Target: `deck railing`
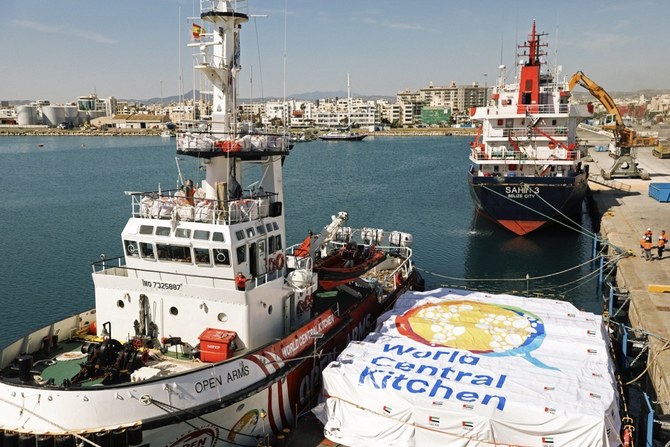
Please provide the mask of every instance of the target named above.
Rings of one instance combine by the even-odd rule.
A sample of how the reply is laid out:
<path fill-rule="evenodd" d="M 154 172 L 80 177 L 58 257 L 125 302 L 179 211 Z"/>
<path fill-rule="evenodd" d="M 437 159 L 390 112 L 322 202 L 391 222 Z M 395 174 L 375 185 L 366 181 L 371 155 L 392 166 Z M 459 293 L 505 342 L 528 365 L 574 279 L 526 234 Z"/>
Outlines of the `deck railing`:
<path fill-rule="evenodd" d="M 281 206 L 278 201 L 278 193 L 262 192 L 250 192 L 237 199 L 225 200 L 216 200 L 200 197 L 196 195 L 189 197 L 180 190 L 165 190 L 167 191 L 133 192 L 128 193 L 131 197 L 131 212 L 133 217 L 156 219 L 172 219 L 219 224 L 231 224 L 274 216 L 282 212 L 276 209 Z"/>
<path fill-rule="evenodd" d="M 284 152 L 290 149 L 290 140 L 287 135 L 270 133 L 219 132 L 211 129 L 213 123 L 183 123 L 184 127 L 176 132 L 177 150 L 183 153 L 196 152 L 219 152 L 223 154 L 230 154 L 256 152 Z"/>
<path fill-rule="evenodd" d="M 157 281 L 170 282 L 179 281 L 185 284 L 192 284 L 198 286 L 208 283 L 210 287 L 237 290 L 234 278 L 224 278 L 219 276 L 179 273 L 150 269 L 129 268 L 125 264 L 123 255 L 108 259 L 102 259 L 91 264 L 93 274 L 97 274 L 126 277 L 144 278 L 150 277 Z M 277 278 L 283 275 L 284 269 L 277 269 L 247 279 L 246 286 L 246 290 L 250 290 Z"/>

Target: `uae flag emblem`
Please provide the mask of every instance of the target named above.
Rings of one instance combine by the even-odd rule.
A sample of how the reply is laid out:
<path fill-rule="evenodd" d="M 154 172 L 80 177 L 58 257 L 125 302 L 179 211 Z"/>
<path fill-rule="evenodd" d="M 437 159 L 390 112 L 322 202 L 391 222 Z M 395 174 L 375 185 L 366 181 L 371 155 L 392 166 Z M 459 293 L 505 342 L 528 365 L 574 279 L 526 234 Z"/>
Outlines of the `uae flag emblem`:
<path fill-rule="evenodd" d="M 462 421 L 462 427 L 466 429 L 472 429 L 474 425 L 473 422 L 469 421 Z"/>
<path fill-rule="evenodd" d="M 542 445 L 545 446 L 553 446 L 554 442 L 553 437 L 542 437 Z"/>
<path fill-rule="evenodd" d="M 430 416 L 429 417 L 429 424 L 435 426 L 439 426 L 440 419 L 438 418 L 440 417 Z"/>
<path fill-rule="evenodd" d="M 389 414 L 390 414 L 392 410 L 391 409 L 390 407 L 386 406 L 384 406 L 383 409 L 384 413 Z"/>

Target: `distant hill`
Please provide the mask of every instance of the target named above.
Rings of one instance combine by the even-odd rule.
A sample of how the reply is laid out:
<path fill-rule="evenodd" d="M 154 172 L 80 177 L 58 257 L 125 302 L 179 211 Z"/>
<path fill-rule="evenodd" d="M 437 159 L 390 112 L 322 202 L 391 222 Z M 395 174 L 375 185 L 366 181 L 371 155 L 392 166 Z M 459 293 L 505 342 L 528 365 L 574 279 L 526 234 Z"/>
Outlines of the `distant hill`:
<path fill-rule="evenodd" d="M 347 98 L 347 91 L 315 91 L 310 92 L 292 94 L 287 97 L 288 100 L 295 100 L 312 101 L 330 98 Z M 352 93 L 352 97 L 368 100 L 379 99 L 384 99 L 395 102 L 396 96 L 375 95 L 363 95 Z M 269 96 L 264 98 L 253 98 L 253 102 L 275 100 L 281 100 L 282 98 L 273 96 Z M 176 96 L 172 96 L 163 98 L 163 103 L 166 104 L 178 102 L 179 98 Z M 160 98 L 151 98 L 147 100 L 139 101 L 147 104 L 158 103 L 160 102 Z M 193 92 L 191 91 L 183 96 L 187 99 L 193 98 Z M 250 102 L 250 98 L 240 98 L 240 102 Z M 197 98 L 200 92 L 196 91 L 196 96 Z"/>
<path fill-rule="evenodd" d="M 287 100 L 295 100 L 312 101 L 330 98 L 346 98 L 348 92 L 340 90 L 341 91 L 316 91 L 292 94 L 288 96 Z M 666 89 L 644 89 L 631 92 L 620 92 L 616 91 L 608 92 L 613 98 L 628 98 L 643 95 L 647 98 L 664 94 L 670 94 L 670 90 Z M 155 97 L 144 99 L 117 99 L 125 102 L 148 105 L 161 103 L 165 105 L 179 102 L 179 95 L 162 97 Z M 397 96 L 381 95 L 363 95 L 352 93 L 352 97 L 367 100 L 383 99 L 391 102 L 395 102 Z M 581 101 L 588 101 L 591 95 L 581 88 L 574 90 L 575 97 Z M 35 100 L 9 100 L 7 101 L 1 101 L 13 106 L 28 104 Z M 281 97 L 267 97 L 263 98 L 253 98 L 253 102 L 276 100 L 281 100 Z M 184 95 L 184 99 L 189 100 L 193 97 L 193 91 L 190 91 Z M 240 102 L 245 103 L 250 102 L 250 98 L 240 98 Z M 199 97 L 199 92 L 195 90 L 195 98 Z M 76 98 L 68 102 L 69 103 L 76 103 Z"/>

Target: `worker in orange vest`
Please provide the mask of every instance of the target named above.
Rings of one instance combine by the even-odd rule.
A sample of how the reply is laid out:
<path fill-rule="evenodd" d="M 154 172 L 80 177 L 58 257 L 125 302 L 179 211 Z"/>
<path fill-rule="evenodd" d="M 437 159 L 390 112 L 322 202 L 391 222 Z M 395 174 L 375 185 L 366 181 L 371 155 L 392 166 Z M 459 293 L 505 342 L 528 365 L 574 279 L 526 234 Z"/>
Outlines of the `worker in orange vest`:
<path fill-rule="evenodd" d="M 663 255 L 664 248 L 667 241 L 664 237 L 662 233 L 658 240 L 657 244 L 657 248 L 658 260 L 662 259 Z"/>
<path fill-rule="evenodd" d="M 236 277 L 235 279 L 235 283 L 238 290 L 245 290 L 246 288 L 246 278 L 243 274 L 242 272 L 239 272 Z"/>
<path fill-rule="evenodd" d="M 644 240 L 643 245 L 645 260 L 649 261 L 653 259 L 652 256 L 651 251 L 653 247 L 653 243 L 650 237 L 645 237 Z"/>

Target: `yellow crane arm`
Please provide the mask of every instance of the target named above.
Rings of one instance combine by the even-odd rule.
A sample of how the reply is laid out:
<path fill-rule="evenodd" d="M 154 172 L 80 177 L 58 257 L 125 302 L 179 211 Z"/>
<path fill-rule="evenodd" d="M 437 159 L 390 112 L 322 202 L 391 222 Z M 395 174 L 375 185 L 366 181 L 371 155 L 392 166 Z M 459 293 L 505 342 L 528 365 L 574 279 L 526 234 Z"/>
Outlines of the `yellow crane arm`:
<path fill-rule="evenodd" d="M 608 93 L 601 87 L 589 78 L 582 72 L 578 70 L 571 78 L 569 82 L 569 90 L 572 91 L 575 85 L 579 84 L 579 85 L 588 90 L 591 95 L 600 101 L 607 111 L 607 113 L 615 117 L 617 127 L 624 127 L 623 119 L 614 101 Z"/>

